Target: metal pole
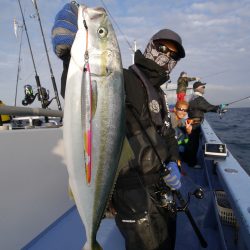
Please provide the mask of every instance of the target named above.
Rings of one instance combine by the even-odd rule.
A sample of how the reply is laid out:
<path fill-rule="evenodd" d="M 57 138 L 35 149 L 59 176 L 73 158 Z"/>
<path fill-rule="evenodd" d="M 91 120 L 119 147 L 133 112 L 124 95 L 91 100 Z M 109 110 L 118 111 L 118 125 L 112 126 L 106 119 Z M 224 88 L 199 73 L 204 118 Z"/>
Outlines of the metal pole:
<path fill-rule="evenodd" d="M 47 116 L 56 117 L 63 117 L 63 113 L 62 111 L 46 109 L 36 108 L 21 107 L 7 106 L 3 105 L 5 106 L 0 106 L 0 118 L 2 114 L 3 115 L 7 115 L 24 116 L 42 116 L 49 117 Z"/>
<path fill-rule="evenodd" d="M 34 59 L 29 38 L 27 29 L 23 13 L 20 0 L 18 0 L 19 5 L 22 17 L 23 23 L 25 30 L 27 38 L 28 43 L 31 56 L 33 64 L 33 65 L 35 72 L 35 79 L 37 84 L 38 92 L 41 102 L 42 106 L 42 108 L 46 108 L 46 104 L 45 104 L 43 96 L 41 92 L 41 86 L 39 76 L 38 76 L 36 68 Z"/>
<path fill-rule="evenodd" d="M 51 76 L 52 83 L 55 94 L 56 99 L 59 111 L 60 110 L 62 110 L 58 93 L 57 87 L 53 73 L 53 72 L 50 60 L 46 43 L 43 30 L 42 25 L 38 8 L 36 1 L 37 0 L 34 0 L 32 1 L 35 7 L 37 16 L 38 18 L 39 23 L 42 36 L 45 49 L 48 62 Z"/>
<path fill-rule="evenodd" d="M 14 106 L 16 106 L 17 97 L 17 93 L 18 87 L 19 77 L 21 66 L 20 67 L 21 59 L 21 52 L 22 44 L 23 30 L 23 26 L 20 26 L 21 30 L 20 44 L 19 49 L 19 54 L 18 63 L 17 78 L 16 83 L 15 98 L 15 102 Z"/>
<path fill-rule="evenodd" d="M 132 51 L 131 56 L 132 54 L 132 64 L 134 64 L 134 61 L 135 53 L 137 49 L 136 39 L 135 41 L 134 39 L 134 49 L 130 50 Z"/>

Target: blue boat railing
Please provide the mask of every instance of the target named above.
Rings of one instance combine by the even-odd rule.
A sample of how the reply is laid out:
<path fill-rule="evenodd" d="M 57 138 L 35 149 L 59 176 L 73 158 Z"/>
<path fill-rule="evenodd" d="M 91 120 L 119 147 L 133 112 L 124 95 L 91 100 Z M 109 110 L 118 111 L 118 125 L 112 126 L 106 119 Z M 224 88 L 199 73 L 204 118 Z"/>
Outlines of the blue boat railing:
<path fill-rule="evenodd" d="M 208 160 L 207 167 L 216 167 L 216 172 L 219 182 L 226 194 L 232 208 L 238 224 L 238 248 L 235 249 L 250 249 L 250 200 L 248 190 L 250 191 L 250 178 L 249 176 L 234 157 L 228 149 L 228 156 L 224 159 L 219 160 L 215 158 L 214 160 L 212 159 Z M 203 138 L 204 142 L 209 143 L 222 143 L 212 129 L 207 121 L 204 121 L 203 126 L 202 124 Z"/>

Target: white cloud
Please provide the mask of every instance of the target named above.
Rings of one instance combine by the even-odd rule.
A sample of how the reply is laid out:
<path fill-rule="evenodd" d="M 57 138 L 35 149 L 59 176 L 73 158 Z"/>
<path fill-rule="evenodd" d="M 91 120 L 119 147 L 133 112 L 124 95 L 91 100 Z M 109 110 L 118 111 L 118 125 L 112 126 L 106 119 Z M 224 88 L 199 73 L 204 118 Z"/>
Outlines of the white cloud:
<path fill-rule="evenodd" d="M 217 15 L 222 14 L 226 12 L 230 12 L 233 8 L 235 10 L 241 7 L 242 3 L 241 1 L 231 1 L 225 0 L 227 1 L 210 1 L 199 3 L 194 3 L 191 5 L 191 9 L 195 11 L 199 11 L 208 12 L 208 13 Z"/>
<path fill-rule="evenodd" d="M 246 52 L 246 49 L 244 48 L 239 48 L 238 51 L 241 52 Z"/>

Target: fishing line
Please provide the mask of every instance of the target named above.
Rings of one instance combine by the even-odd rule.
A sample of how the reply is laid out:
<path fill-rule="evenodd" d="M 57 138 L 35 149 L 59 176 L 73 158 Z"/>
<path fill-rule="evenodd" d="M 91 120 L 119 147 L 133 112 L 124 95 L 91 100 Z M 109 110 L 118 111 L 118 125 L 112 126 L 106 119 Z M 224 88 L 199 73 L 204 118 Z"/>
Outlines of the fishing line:
<path fill-rule="evenodd" d="M 128 45 L 131 50 L 135 52 L 132 46 L 129 42 L 126 36 L 125 35 L 122 31 L 118 24 L 115 20 L 111 14 L 111 13 L 108 9 L 106 5 L 103 0 L 100 0 L 104 7 L 107 11 L 114 23 L 119 31 L 122 35 L 124 39 Z"/>
<path fill-rule="evenodd" d="M 55 96 L 55 98 L 57 102 L 58 108 L 60 111 L 62 110 L 60 101 L 59 97 L 56 83 L 52 68 L 52 67 L 49 56 L 48 51 L 47 45 L 46 43 L 44 34 L 41 21 L 40 15 L 38 7 L 36 0 L 31 1 L 33 2 L 36 12 L 36 16 L 37 16 L 41 32 L 43 40 L 43 42 L 46 54 L 49 67 L 51 76 L 52 85 L 54 90 Z"/>
<path fill-rule="evenodd" d="M 38 101 L 42 102 L 41 103 L 42 108 L 45 109 L 49 106 L 52 100 L 56 98 L 52 98 L 49 102 L 49 91 L 48 91 L 44 88 L 42 86 L 40 82 L 40 79 L 38 75 L 36 66 L 32 49 L 26 24 L 24 14 L 22 8 L 21 2 L 22 1 L 18 0 L 18 2 L 20 9 L 21 14 L 23 23 L 23 25 L 26 35 L 30 52 L 31 57 L 35 74 L 35 79 L 37 86 L 37 91 L 36 95 L 33 95 L 33 93 L 25 94 L 25 98 L 22 102 L 22 104 L 26 106 L 27 105 L 32 104 L 36 97 L 38 97 Z M 45 116 L 45 122 L 48 122 L 48 117 Z M 38 10 L 37 11 L 37 15 L 39 18 L 39 22 L 40 20 L 39 14 Z M 16 95 L 15 97 L 15 106 L 16 104 Z M 53 74 L 51 74 L 51 77 L 54 78 Z M 36 4 L 35 0 L 32 2 Z M 60 106 L 59 104 L 59 108 L 60 110 Z M 37 9 L 37 6 L 35 6 L 36 8 Z M 16 88 L 17 90 L 17 85 Z"/>
<path fill-rule="evenodd" d="M 46 55 L 46 53 L 44 52 L 38 61 L 37 65 L 38 64 L 40 64 L 44 59 Z M 32 76 L 34 72 L 33 70 L 32 73 L 31 73 L 27 76 L 26 76 L 24 81 L 23 79 L 24 83 L 26 81 L 31 77 L 32 77 Z M 53 48 L 51 47 L 49 47 L 48 50 L 49 51 Z M 42 76 L 44 75 L 43 73 Z"/>
<path fill-rule="evenodd" d="M 23 37 L 23 33 L 24 27 L 22 26 L 24 25 L 20 26 L 21 30 L 21 35 L 19 49 L 18 65 L 17 76 L 16 84 L 15 95 L 14 106 L 16 106 L 17 98 L 18 84 L 20 79 L 21 65 L 22 58 L 21 57 L 22 45 Z"/>
<path fill-rule="evenodd" d="M 232 69 L 234 70 L 230 69 L 226 69 L 228 70 L 222 70 L 224 71 L 217 72 L 203 76 L 201 76 L 201 78 L 205 78 L 210 77 L 212 76 L 221 74 L 227 72 L 234 72 L 232 71 L 236 72 L 234 71 L 239 72 L 240 72 L 244 71 L 242 72 L 249 71 L 248 69 Z"/>
<path fill-rule="evenodd" d="M 248 99 L 250 99 L 250 96 L 249 96 L 242 98 L 238 100 L 225 104 L 227 106 L 232 104 L 235 103 Z"/>
<path fill-rule="evenodd" d="M 207 75 L 201 77 L 201 78 L 205 78 L 209 77 L 220 74 L 231 71 L 232 70 L 225 70 L 223 71 L 222 71 L 214 73 Z"/>
<path fill-rule="evenodd" d="M 19 5 L 22 18 L 25 31 L 29 47 L 31 57 L 33 65 L 33 66 L 35 73 L 35 79 L 37 84 L 39 96 L 39 100 L 40 98 L 42 108 L 46 108 L 46 107 L 43 96 L 41 92 L 41 87 L 42 89 L 39 77 L 37 73 L 37 71 L 36 67 L 32 50 L 29 37 L 25 20 L 21 4 L 20 0 L 18 0 L 18 3 Z"/>

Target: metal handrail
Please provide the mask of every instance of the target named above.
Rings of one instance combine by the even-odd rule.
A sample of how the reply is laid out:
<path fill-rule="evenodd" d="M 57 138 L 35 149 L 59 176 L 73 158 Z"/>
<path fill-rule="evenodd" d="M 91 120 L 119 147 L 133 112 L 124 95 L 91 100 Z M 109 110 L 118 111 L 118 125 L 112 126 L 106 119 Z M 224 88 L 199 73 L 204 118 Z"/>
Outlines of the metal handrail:
<path fill-rule="evenodd" d="M 9 106 L 0 106 L 0 115 L 6 115 L 25 116 L 38 116 L 63 117 L 63 111 L 54 110 L 38 108 L 21 107 Z"/>

